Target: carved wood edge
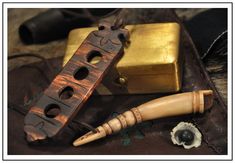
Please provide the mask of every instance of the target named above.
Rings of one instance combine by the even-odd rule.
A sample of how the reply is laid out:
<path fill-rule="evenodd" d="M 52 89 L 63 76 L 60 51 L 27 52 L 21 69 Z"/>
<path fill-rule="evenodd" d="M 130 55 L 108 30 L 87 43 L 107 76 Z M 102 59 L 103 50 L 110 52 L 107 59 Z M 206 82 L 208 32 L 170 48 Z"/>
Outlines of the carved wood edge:
<path fill-rule="evenodd" d="M 99 30 L 91 32 L 61 71 L 54 79 L 48 88 L 44 92 L 42 96 L 36 104 L 29 111 L 24 120 L 24 132 L 26 133 L 27 141 L 32 142 L 46 140 L 58 136 L 74 117 L 82 107 L 97 86 L 112 66 L 122 55 L 124 51 L 124 44 L 129 38 L 129 31 L 123 28 L 113 28 L 107 21 L 99 24 Z"/>

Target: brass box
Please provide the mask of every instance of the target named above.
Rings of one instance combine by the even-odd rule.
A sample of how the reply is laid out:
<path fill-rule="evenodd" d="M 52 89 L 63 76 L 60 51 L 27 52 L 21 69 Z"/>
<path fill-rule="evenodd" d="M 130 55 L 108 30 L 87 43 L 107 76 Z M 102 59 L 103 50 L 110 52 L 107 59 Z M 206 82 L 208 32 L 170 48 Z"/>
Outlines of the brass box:
<path fill-rule="evenodd" d="M 126 25 L 126 27 L 130 33 L 130 44 L 127 48 L 126 46 L 124 55 L 111 72 L 105 78 L 102 84 L 96 89 L 99 94 L 123 94 L 127 93 L 134 94 L 167 92 L 176 92 L 180 90 L 181 84 L 181 68 L 180 49 L 180 26 L 176 23 L 157 23 L 155 24 Z M 63 65 L 67 62 L 75 52 L 83 41 L 91 31 L 96 30 L 97 28 L 90 27 L 92 28 L 82 28 L 73 30 L 69 33 L 68 42 Z"/>

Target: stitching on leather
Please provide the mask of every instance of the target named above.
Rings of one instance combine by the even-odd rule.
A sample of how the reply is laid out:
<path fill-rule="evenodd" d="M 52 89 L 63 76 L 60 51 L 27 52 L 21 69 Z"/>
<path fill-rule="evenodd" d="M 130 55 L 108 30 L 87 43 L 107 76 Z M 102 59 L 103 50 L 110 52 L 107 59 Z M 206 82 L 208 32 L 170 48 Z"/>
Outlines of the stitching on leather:
<path fill-rule="evenodd" d="M 200 126 L 195 119 L 196 118 L 192 118 L 193 123 L 201 132 L 203 136 L 202 137 L 203 142 L 205 142 L 208 147 L 208 148 L 212 149 L 215 153 L 219 154 L 223 154 L 221 152 L 221 148 L 216 146 L 216 145 L 209 143 L 208 136 L 207 137 L 207 132 L 202 128 Z"/>
<path fill-rule="evenodd" d="M 204 65 L 201 65 L 197 51 L 189 35 L 183 25 L 182 29 L 183 28 L 184 33 L 189 40 L 188 40 L 192 47 L 192 51 L 195 53 L 192 56 L 192 60 L 195 65 L 195 71 L 198 71 L 200 74 L 200 76 L 202 79 L 205 78 L 207 82 L 206 83 L 206 84 L 204 83 L 208 89 L 209 88 L 213 90 L 213 91 L 217 91 L 216 88 L 213 87 L 213 85 L 212 81 L 210 81 L 205 73 L 208 73 L 202 71 L 204 67 L 201 67 Z M 199 127 L 199 128 L 202 132 L 204 136 L 203 137 L 204 142 L 206 142 L 206 144 L 208 147 L 209 148 L 216 152 L 216 153 L 221 154 L 222 150 L 221 148 L 212 144 L 208 141 L 208 133 L 204 131 Z M 227 112 L 225 107 L 223 101 L 222 102 L 218 99 L 218 95 L 216 95 L 213 101 L 218 103 L 220 107 L 217 109 L 223 116 L 227 116 Z M 194 123 L 196 123 L 196 120 L 193 118 Z M 197 126 L 199 126 L 198 124 Z M 201 76 L 202 75 L 204 76 Z"/>

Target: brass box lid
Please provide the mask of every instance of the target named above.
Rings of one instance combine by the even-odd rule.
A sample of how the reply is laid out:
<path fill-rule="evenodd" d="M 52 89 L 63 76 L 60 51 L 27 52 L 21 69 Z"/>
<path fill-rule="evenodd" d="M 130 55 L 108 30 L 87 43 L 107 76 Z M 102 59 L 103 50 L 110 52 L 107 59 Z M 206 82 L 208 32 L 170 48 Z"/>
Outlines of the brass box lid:
<path fill-rule="evenodd" d="M 126 88 L 128 93 L 136 93 L 134 94 L 143 93 L 170 92 L 175 92 L 180 90 L 181 84 L 181 65 L 179 57 L 180 45 L 180 28 L 179 24 L 175 23 L 156 23 L 154 24 L 126 25 L 128 26 L 124 27 L 129 30 L 130 34 L 130 45 L 125 48 L 125 54 L 117 64 L 115 68 L 120 78 L 118 81 Z M 83 28 L 72 30 L 69 35 L 67 47 L 66 52 L 64 59 L 64 64 L 68 61 L 90 32 L 97 29 L 94 27 L 90 28 Z M 99 93 L 104 94 L 111 94 L 122 93 L 122 91 L 118 91 L 111 86 L 111 91 L 102 84 L 101 87 L 97 89 Z M 110 80 L 110 84 L 114 83 Z M 113 75 L 109 73 L 108 75 Z"/>

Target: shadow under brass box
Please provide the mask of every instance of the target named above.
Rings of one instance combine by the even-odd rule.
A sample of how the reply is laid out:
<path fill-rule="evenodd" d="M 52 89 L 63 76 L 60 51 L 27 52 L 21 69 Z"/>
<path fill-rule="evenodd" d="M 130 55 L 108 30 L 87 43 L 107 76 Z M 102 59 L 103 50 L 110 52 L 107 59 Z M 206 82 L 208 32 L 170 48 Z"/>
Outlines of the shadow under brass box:
<path fill-rule="evenodd" d="M 96 90 L 100 94 L 138 94 L 151 93 L 176 92 L 180 90 L 181 84 L 181 70 L 180 47 L 180 26 L 176 23 L 157 23 L 153 24 L 126 25 L 126 27 L 130 33 L 130 43 L 128 47 L 125 47 L 125 52 L 122 58 L 106 76 Z M 94 27 L 89 28 L 83 28 L 72 30 L 69 34 L 66 53 L 63 64 L 65 65 L 91 31 L 98 29 Z"/>

